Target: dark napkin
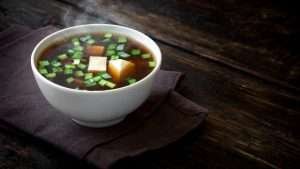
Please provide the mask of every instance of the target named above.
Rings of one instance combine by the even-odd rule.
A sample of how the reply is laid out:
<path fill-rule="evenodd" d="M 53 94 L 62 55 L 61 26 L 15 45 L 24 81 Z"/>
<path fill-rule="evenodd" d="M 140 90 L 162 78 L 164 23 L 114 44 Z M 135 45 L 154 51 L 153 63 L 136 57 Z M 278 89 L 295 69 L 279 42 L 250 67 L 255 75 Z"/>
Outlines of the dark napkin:
<path fill-rule="evenodd" d="M 30 66 L 30 55 L 35 45 L 45 36 L 57 30 L 57 28 L 50 26 L 31 31 L 29 28 L 17 26 L 0 33 L 0 78 L 1 82 L 0 87 L 1 92 L 0 99 L 0 121 L 5 128 L 13 127 L 43 140 L 76 157 L 87 161 L 101 168 L 109 168 L 113 163 L 122 158 L 135 156 L 150 150 L 158 149 L 180 138 L 192 129 L 198 126 L 204 119 L 206 115 L 206 109 L 190 101 L 174 91 L 176 85 L 182 73 L 171 71 L 160 71 L 157 76 L 150 96 L 145 103 L 127 117 L 124 121 L 117 125 L 101 129 L 97 129 L 82 127 L 72 122 L 70 118 L 65 116 L 50 106 L 41 94 L 34 80 Z M 9 34 L 13 37 L 8 42 Z"/>

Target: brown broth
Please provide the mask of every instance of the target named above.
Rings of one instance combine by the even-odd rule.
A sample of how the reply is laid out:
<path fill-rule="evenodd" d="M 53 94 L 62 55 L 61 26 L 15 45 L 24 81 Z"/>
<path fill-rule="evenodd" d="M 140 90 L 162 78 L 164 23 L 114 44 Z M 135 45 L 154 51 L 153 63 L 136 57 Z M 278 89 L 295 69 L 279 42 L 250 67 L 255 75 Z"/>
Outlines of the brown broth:
<path fill-rule="evenodd" d="M 148 61 L 154 61 L 151 51 L 144 46 L 140 43 L 133 40 L 127 37 L 127 42 L 123 51 L 129 54 L 132 49 L 139 49 L 141 52 L 141 54 L 150 53 L 152 57 L 145 59 L 140 56 L 131 56 L 127 58 L 120 58 L 131 62 L 135 64 L 135 70 L 134 74 L 129 77 L 137 80 L 138 81 L 142 79 L 150 73 L 154 69 L 148 66 Z M 112 89 L 107 86 L 103 87 L 98 84 L 90 87 L 86 87 L 84 77 L 79 78 L 74 76 L 74 72 L 80 69 L 76 67 L 73 71 L 73 75 L 67 75 L 62 72 L 57 72 L 56 77 L 52 78 L 47 78 L 57 84 L 70 88 L 76 89 L 87 90 L 103 90 Z M 55 43 L 44 50 L 38 58 L 37 67 L 39 67 L 38 63 L 43 60 L 47 60 L 50 62 L 55 59 L 57 59 L 58 54 L 67 53 L 68 48 L 69 49 L 75 48 L 74 47 L 71 41 L 72 38 L 81 37 L 86 35 L 76 35 Z M 118 37 L 123 35 L 114 34 L 110 42 L 103 42 L 104 38 L 103 39 L 104 33 L 97 34 L 91 34 L 96 43 L 91 45 L 100 45 L 105 47 L 105 53 L 109 44 L 116 43 Z M 123 87 L 129 85 L 126 80 L 120 82 L 116 82 L 111 79 L 108 80 L 116 84 L 115 88 L 113 89 Z M 87 45 L 81 42 L 81 44 L 84 48 L 83 57 L 86 61 L 80 61 L 88 66 L 89 60 L 89 56 L 86 54 L 85 49 Z M 64 68 L 63 65 L 67 63 L 73 63 L 73 59 L 71 59 L 69 55 L 68 59 L 61 61 L 62 65 L 63 63 L 62 68 Z M 75 80 L 71 83 L 67 83 L 66 79 L 73 76 Z M 51 72 L 52 68 L 49 66 L 45 66 L 49 73 Z M 83 73 L 88 73 L 86 68 Z M 107 58 L 107 65 L 109 61 L 109 57 Z M 96 76 L 96 73 L 93 74 Z"/>

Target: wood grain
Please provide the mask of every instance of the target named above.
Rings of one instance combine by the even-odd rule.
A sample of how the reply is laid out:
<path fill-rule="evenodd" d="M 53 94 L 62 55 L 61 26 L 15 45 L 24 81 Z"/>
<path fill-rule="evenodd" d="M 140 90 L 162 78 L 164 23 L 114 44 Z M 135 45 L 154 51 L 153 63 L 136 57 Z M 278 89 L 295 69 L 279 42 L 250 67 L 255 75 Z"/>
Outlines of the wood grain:
<path fill-rule="evenodd" d="M 249 3 L 220 3 L 204 3 L 205 9 L 187 9 L 177 4 L 169 5 L 170 1 L 147 1 L 145 0 L 134 3 L 138 1 L 108 1 L 98 0 L 80 1 L 75 3 L 71 0 L 59 0 L 77 7 L 90 14 L 103 17 L 115 23 L 134 27 L 149 34 L 154 38 L 196 54 L 200 57 L 205 57 L 210 59 L 256 76 L 271 82 L 277 83 L 289 88 L 299 89 L 297 79 L 299 79 L 299 61 L 298 57 L 299 53 L 291 44 L 296 31 L 291 27 L 295 25 L 297 18 L 291 16 L 286 24 L 279 22 L 273 23 L 272 20 L 280 19 L 280 17 L 290 17 L 282 14 L 278 15 L 276 9 L 263 8 L 259 3 L 249 7 Z M 292 49 L 295 53 L 290 52 Z M 209 4 L 212 7 L 208 8 Z"/>
<path fill-rule="evenodd" d="M 16 23 L 23 24 L 34 28 L 48 24 L 54 24 L 62 27 L 86 23 L 116 23 L 130 26 L 147 33 L 157 41 L 163 52 L 163 68 L 185 72 L 186 76 L 179 87 L 180 92 L 194 101 L 208 108 L 210 112 L 206 123 L 187 137 L 161 150 L 147 153 L 139 157 L 122 161 L 114 168 L 172 168 L 177 169 L 204 168 L 297 168 L 300 155 L 299 134 L 300 109 L 299 84 L 299 65 L 298 52 L 290 44 L 295 30 L 293 12 L 289 13 L 264 1 L 260 2 L 225 1 L 219 2 L 186 0 L 182 1 L 138 1 L 104 1 L 100 0 L 96 1 L 89 0 L 87 4 L 68 0 L 59 1 L 33 0 L 23 1 L 11 0 L 0 2 L 2 26 Z M 7 168 L 13 167 L 13 160 L 21 160 L 15 167 L 23 162 L 26 168 L 40 168 L 45 165 L 49 168 L 61 168 L 65 165 L 58 158 L 69 158 L 62 155 L 55 157 L 62 152 L 48 151 L 52 148 L 42 143 L 39 145 L 31 144 L 39 141 L 26 137 L 25 141 L 21 141 L 19 137 L 14 137 L 5 132 L 0 132 L 0 139 L 3 144 L 0 148 L 1 155 L 7 158 L 0 158 Z M 33 154 L 39 153 L 39 156 L 31 156 L 24 158 L 16 152 L 26 150 Z M 65 163 L 75 168 L 83 168 L 86 166 L 72 165 L 72 158 Z M 287 17 L 287 22 L 276 21 L 282 17 Z M 33 164 L 33 160 L 38 162 Z"/>

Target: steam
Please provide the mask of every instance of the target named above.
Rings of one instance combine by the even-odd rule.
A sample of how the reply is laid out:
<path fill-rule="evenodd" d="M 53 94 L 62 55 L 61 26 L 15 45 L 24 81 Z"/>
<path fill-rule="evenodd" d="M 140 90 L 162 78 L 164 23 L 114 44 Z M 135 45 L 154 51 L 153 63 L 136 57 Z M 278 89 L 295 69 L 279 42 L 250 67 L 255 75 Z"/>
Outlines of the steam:
<path fill-rule="evenodd" d="M 62 21 L 64 26 L 68 27 L 76 25 L 86 24 L 97 23 L 107 23 L 102 19 L 98 18 L 88 15 L 93 13 L 97 8 L 100 5 L 95 1 L 97 0 L 83 0 L 79 2 L 78 1 L 80 9 L 83 9 L 83 11 L 80 11 L 72 7 L 68 8 L 63 17 L 62 16 Z"/>

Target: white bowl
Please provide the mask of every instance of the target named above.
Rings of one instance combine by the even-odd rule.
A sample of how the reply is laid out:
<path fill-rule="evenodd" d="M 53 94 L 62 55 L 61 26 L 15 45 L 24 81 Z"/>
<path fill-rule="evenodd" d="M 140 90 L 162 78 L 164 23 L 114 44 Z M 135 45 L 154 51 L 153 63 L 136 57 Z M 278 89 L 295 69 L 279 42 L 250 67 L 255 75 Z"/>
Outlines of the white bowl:
<path fill-rule="evenodd" d="M 146 100 L 150 93 L 155 75 L 157 74 L 161 64 L 161 51 L 154 41 L 144 34 L 136 30 L 122 26 L 107 24 L 90 24 L 86 25 L 81 25 L 63 29 L 49 35 L 39 42 L 34 49 L 31 56 L 31 67 L 37 83 L 42 93 L 51 105 L 63 113 L 69 116 L 77 123 L 84 126 L 93 127 L 104 127 L 116 124 L 123 120 L 126 116 L 137 108 Z M 134 84 L 119 88 L 101 91 L 86 91 L 68 88 L 49 81 L 39 73 L 36 67 L 37 58 L 38 58 L 42 51 L 52 44 L 64 38 L 79 34 L 90 33 L 95 33 L 99 32 L 110 32 L 124 35 L 133 39 L 141 43 L 152 52 L 154 58 L 157 64 L 150 74 L 145 77 Z"/>

